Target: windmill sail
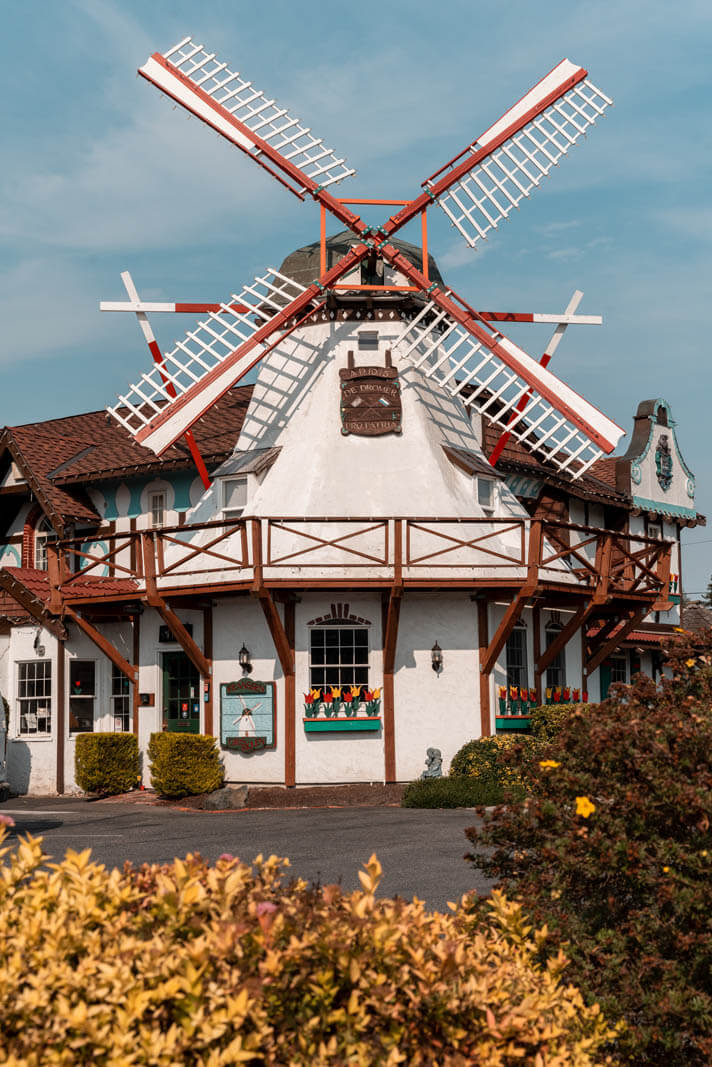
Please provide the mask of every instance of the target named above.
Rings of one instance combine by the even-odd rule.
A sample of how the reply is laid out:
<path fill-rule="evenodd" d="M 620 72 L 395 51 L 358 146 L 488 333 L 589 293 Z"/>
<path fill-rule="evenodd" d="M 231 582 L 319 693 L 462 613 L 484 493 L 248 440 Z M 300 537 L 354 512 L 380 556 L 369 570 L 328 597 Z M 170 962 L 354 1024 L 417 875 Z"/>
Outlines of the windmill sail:
<path fill-rule="evenodd" d="M 140 74 L 253 158 L 301 197 L 338 182 L 356 173 L 306 126 L 241 75 L 187 36 L 165 54 L 154 53 L 139 70 Z"/>
<path fill-rule="evenodd" d="M 257 278 L 204 319 L 169 351 L 164 354 L 161 361 L 139 379 L 109 412 L 120 423 L 141 443 L 160 454 L 192 425 L 213 404 L 260 359 L 269 346 L 268 339 L 276 332 L 288 330 L 302 297 L 305 304 L 310 302 L 310 290 L 271 268 L 264 275 Z"/>
<path fill-rule="evenodd" d="M 624 432 L 620 427 L 507 338 L 493 331 L 490 337 L 482 327 L 475 334 L 459 323 L 434 302 L 429 302 L 405 328 L 399 338 L 399 352 L 410 359 L 427 377 L 436 381 L 454 395 L 459 395 L 467 406 L 472 405 L 537 454 L 574 478 L 581 475 L 595 460 L 614 449 Z"/>
<path fill-rule="evenodd" d="M 583 68 L 564 60 L 463 152 L 423 184 L 429 196 L 441 207 L 470 246 L 474 247 L 513 212 L 549 175 L 551 171 L 613 102 L 592 84 Z"/>

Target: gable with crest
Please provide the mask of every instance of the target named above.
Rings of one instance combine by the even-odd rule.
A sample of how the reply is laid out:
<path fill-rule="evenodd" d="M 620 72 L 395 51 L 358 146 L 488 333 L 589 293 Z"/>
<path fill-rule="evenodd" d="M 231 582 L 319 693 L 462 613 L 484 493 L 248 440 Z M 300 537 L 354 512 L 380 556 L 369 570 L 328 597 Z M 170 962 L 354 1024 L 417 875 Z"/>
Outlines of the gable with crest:
<path fill-rule="evenodd" d="M 635 417 L 633 435 L 627 452 L 616 465 L 618 488 L 630 494 L 636 508 L 680 518 L 692 518 L 696 516 L 695 497 L 695 478 L 685 462 L 677 442 L 676 425 L 668 403 L 661 398 L 641 402 Z"/>

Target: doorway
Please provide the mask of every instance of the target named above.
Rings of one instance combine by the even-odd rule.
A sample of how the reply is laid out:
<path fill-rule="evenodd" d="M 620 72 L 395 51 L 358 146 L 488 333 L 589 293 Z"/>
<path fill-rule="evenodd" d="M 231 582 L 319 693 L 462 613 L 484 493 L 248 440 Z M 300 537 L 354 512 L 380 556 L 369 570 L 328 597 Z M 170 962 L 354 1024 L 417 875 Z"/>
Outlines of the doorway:
<path fill-rule="evenodd" d="M 200 674 L 183 651 L 162 652 L 162 688 L 163 718 L 165 729 L 172 732 L 200 733 Z"/>

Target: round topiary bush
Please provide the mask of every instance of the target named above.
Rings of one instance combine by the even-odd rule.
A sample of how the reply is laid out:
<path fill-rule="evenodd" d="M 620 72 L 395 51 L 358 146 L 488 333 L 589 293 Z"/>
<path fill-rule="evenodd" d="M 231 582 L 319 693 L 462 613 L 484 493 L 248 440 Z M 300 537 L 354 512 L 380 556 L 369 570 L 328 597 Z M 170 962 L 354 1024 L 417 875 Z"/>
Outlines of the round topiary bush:
<path fill-rule="evenodd" d="M 140 779 L 138 745 L 136 736 L 131 733 L 88 733 L 76 735 L 75 744 L 75 779 L 77 784 L 84 792 L 102 795 L 114 795 L 126 792 L 136 787 Z"/>
<path fill-rule="evenodd" d="M 560 729 L 565 720 L 578 709 L 585 709 L 589 711 L 593 707 L 589 704 L 571 703 L 540 704 L 530 710 L 530 727 L 532 735 L 541 740 L 550 740 Z"/>
<path fill-rule="evenodd" d="M 508 734 L 485 737 L 471 741 L 461 747 L 451 761 L 449 774 L 453 777 L 467 776 L 485 783 L 492 783 L 502 788 L 514 788 L 516 792 L 520 792 L 521 780 L 517 765 L 519 759 L 526 759 L 534 744 L 533 739 L 527 734 Z"/>
<path fill-rule="evenodd" d="M 623 1014 L 627 1025 L 616 1050 L 623 1062 L 671 1067 L 699 1067 L 712 1063 L 712 788 L 712 630 L 705 635 L 681 635 L 668 650 L 674 677 L 658 686 L 639 675 L 632 686 L 618 686 L 614 695 L 597 706 L 593 716 L 585 705 L 566 716 L 555 736 L 522 769 L 526 802 L 486 814 L 482 825 L 466 832 L 475 847 L 470 859 L 490 877 L 498 878 L 506 893 L 526 901 L 534 922 L 546 925 L 571 956 L 571 978 L 600 1002 L 604 1011 Z"/>
<path fill-rule="evenodd" d="M 224 770 L 215 737 L 208 735 L 161 732 L 152 734 L 149 742 L 148 753 L 150 761 L 151 783 L 160 796 L 175 799 L 190 795 L 197 795 L 214 791 L 222 786 L 224 779 Z"/>

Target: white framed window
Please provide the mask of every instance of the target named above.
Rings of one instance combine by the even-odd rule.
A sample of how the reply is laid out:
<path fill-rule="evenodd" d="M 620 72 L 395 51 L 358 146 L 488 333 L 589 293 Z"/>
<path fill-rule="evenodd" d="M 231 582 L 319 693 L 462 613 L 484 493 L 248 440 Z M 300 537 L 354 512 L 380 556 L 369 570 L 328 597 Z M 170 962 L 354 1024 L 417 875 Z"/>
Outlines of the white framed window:
<path fill-rule="evenodd" d="M 47 545 L 49 540 L 54 538 L 51 524 L 45 516 L 37 526 L 35 534 L 34 553 L 34 564 L 36 569 L 46 571 L 48 568 L 48 560 Z"/>
<path fill-rule="evenodd" d="M 310 630 L 310 684 L 314 689 L 333 686 L 368 685 L 369 661 L 368 632 L 366 628 L 342 626 L 334 627 L 316 626 Z"/>
<path fill-rule="evenodd" d="M 131 688 L 128 677 L 114 665 L 112 665 L 111 692 L 112 718 L 113 732 L 131 732 Z"/>
<path fill-rule="evenodd" d="M 247 502 L 247 476 L 244 475 L 240 477 L 226 478 L 222 481 L 222 507 L 223 517 L 227 519 L 235 519 L 240 517 L 244 512 Z"/>
<path fill-rule="evenodd" d="M 494 480 L 486 477 L 478 476 L 476 479 L 476 486 L 477 500 L 478 504 L 486 514 L 490 515 L 494 513 L 495 507 L 495 484 Z"/>
<path fill-rule="evenodd" d="M 646 532 L 647 537 L 657 539 L 662 539 L 662 525 L 659 523 L 652 523 L 648 522 Z"/>
<path fill-rule="evenodd" d="M 154 528 L 162 527 L 165 523 L 166 507 L 166 493 L 163 491 L 155 491 L 150 493 L 149 498 L 149 505 L 151 520 L 151 526 Z"/>
<path fill-rule="evenodd" d="M 546 672 L 546 688 L 565 687 L 565 650 L 563 647 L 557 654 L 549 665 Z M 545 644 L 547 650 L 557 638 L 563 629 L 560 623 L 551 622 L 546 624 L 545 633 Z"/>
<path fill-rule="evenodd" d="M 626 661 L 625 656 L 619 655 L 610 657 L 610 678 L 611 684 L 616 683 L 625 683 L 627 680 Z"/>
<path fill-rule="evenodd" d="M 95 681 L 95 661 L 79 660 L 70 660 L 69 724 L 69 734 L 89 732 L 94 732 L 94 709 L 96 692 Z"/>
<path fill-rule="evenodd" d="M 521 689 L 528 689 L 527 631 L 524 625 L 518 624 L 513 629 L 506 643 L 506 669 L 508 686 L 516 686 Z"/>
<path fill-rule="evenodd" d="M 52 673 L 50 660 L 37 660 L 18 663 L 18 682 L 17 697 L 19 716 L 19 735 L 26 736 L 48 734 L 51 728 Z"/>

